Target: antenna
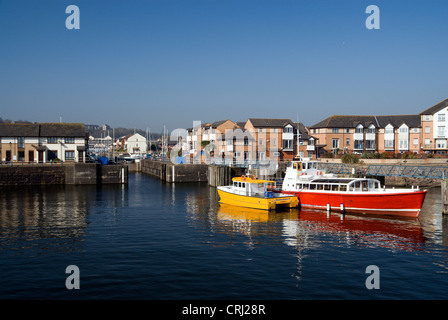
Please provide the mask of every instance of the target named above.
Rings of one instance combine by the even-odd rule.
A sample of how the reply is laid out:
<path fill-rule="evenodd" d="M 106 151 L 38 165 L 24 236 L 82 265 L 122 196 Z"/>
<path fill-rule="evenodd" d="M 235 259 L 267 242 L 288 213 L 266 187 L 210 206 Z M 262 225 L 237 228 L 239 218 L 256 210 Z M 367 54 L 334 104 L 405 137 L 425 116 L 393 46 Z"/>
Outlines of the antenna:
<path fill-rule="evenodd" d="M 299 118 L 298 111 L 296 115 L 297 123 L 297 156 L 300 157 L 300 127 Z"/>

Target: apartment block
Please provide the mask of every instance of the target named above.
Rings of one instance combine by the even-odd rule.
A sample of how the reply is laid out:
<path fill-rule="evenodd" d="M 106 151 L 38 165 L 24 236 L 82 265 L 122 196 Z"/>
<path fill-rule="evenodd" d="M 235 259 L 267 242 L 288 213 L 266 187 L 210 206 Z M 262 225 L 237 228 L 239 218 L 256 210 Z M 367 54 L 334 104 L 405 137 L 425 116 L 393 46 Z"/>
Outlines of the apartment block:
<path fill-rule="evenodd" d="M 248 118 L 245 122 L 236 122 L 229 120 L 224 120 L 202 124 L 198 122 L 191 128 L 187 128 L 187 135 L 185 140 L 182 144 L 183 154 L 188 156 L 196 162 L 202 161 L 204 155 L 212 157 L 216 160 L 222 159 L 223 162 L 240 163 L 246 163 L 252 161 L 277 160 L 281 161 L 290 160 L 299 154 L 303 156 L 315 157 L 315 142 L 317 138 L 308 135 L 306 128 L 303 124 L 294 123 L 289 119 Z"/>
<path fill-rule="evenodd" d="M 448 150 L 448 145 L 447 141 L 448 135 L 448 98 L 442 101 L 420 113 L 422 130 L 422 144 L 421 148 L 422 152 L 434 154 L 446 154 Z"/>
<path fill-rule="evenodd" d="M 308 128 L 311 134 L 317 137 L 324 150 L 335 154 L 346 153 L 385 152 L 403 153 L 408 152 L 419 153 L 421 142 L 421 124 L 419 115 L 401 115 L 379 116 L 341 115 L 334 115 Z"/>
<path fill-rule="evenodd" d="M 447 154 L 448 150 L 448 98 L 416 115 L 384 115 L 376 116 L 346 115 L 334 115 L 308 128 L 310 134 L 318 138 L 321 145 L 326 152 L 339 153 L 352 152 L 356 153 L 373 152 L 413 153 L 440 154 Z"/>

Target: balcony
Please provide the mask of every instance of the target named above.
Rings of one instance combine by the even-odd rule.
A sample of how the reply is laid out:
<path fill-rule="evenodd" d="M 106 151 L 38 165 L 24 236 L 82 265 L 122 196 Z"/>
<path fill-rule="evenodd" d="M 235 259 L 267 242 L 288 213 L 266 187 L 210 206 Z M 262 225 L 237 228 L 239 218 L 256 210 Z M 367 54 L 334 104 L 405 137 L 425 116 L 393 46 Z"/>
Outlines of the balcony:
<path fill-rule="evenodd" d="M 306 148 L 307 151 L 314 151 L 315 150 L 315 146 L 313 145 L 307 145 Z"/>

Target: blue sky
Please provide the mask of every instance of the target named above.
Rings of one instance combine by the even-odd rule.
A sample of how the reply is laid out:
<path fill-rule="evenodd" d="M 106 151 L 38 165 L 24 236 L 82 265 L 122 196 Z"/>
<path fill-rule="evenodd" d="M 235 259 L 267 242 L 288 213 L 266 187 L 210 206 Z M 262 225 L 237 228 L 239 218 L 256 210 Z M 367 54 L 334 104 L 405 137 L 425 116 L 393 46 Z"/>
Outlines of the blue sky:
<path fill-rule="evenodd" d="M 333 114 L 416 114 L 448 97 L 448 1 L 398 0 L 376 1 L 352 0 L 162 0 L 130 1 L 70 0 L 38 1 L 0 0 L 0 117 L 16 120 L 55 121 L 78 122 L 145 129 L 150 126 L 152 132 L 161 132 L 164 124 L 170 129 L 191 127 L 193 120 L 214 121 L 225 119 L 243 121 L 251 117 L 288 118 L 312 125 Z M 73 4 L 80 8 L 80 30 L 69 30 L 65 27 L 66 7 Z M 368 16 L 364 11 L 372 3 L 380 8 L 380 30 L 368 30 L 364 24 Z"/>

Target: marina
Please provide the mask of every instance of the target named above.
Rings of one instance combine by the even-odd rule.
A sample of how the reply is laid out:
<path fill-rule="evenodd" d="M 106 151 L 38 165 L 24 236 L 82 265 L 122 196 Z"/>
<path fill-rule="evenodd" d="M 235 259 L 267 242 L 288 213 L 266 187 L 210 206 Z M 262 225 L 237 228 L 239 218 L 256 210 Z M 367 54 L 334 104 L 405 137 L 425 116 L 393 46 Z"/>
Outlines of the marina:
<path fill-rule="evenodd" d="M 85 185 L 10 187 L 2 189 L 0 218 L 0 298 L 6 299 L 273 299 L 360 299 L 445 299 L 448 286 L 448 218 L 441 213 L 440 187 L 429 189 L 419 218 L 366 217 L 362 215 L 342 215 L 336 212 L 301 210 L 296 208 L 269 212 L 220 204 L 216 188 L 204 183 L 168 183 L 139 172 L 129 174 L 129 183 L 124 185 Z M 377 265 L 381 272 L 381 290 L 368 290 L 365 286 L 367 265 Z M 80 290 L 67 290 L 65 269 L 70 264 L 80 268 Z"/>

